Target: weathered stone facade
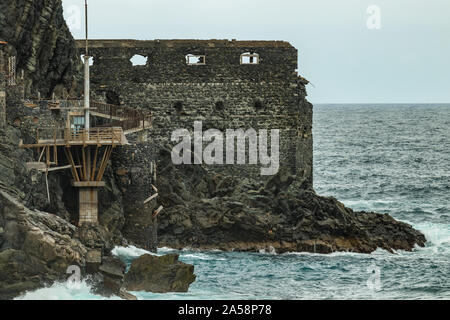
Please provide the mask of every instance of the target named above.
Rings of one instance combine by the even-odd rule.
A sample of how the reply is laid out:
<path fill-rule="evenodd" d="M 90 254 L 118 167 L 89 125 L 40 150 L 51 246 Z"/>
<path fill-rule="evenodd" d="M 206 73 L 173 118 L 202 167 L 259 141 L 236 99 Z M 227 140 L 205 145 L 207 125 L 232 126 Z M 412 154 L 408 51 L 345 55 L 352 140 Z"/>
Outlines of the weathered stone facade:
<path fill-rule="evenodd" d="M 6 70 L 6 60 L 4 51 L 2 47 L 0 47 L 0 127 L 3 127 L 6 123 Z"/>
<path fill-rule="evenodd" d="M 2 126 L 3 127 L 6 123 L 6 93 L 4 83 L 4 76 L 1 72 L 0 75 L 0 126 Z"/>
<path fill-rule="evenodd" d="M 306 101 L 305 80 L 297 75 L 297 49 L 286 42 L 278 41 L 179 40 L 160 40 L 148 41 L 126 40 L 91 40 L 89 44 L 94 63 L 91 69 L 91 89 L 96 100 L 101 100 L 115 104 L 123 104 L 152 110 L 154 117 L 153 126 L 145 140 L 169 145 L 172 131 L 181 127 L 193 131 L 194 121 L 203 121 L 203 132 L 211 128 L 218 129 L 225 133 L 226 129 L 280 129 L 280 168 L 288 169 L 301 179 L 307 180 L 305 185 L 312 186 L 312 105 Z M 215 171 L 221 171 L 237 176 L 260 178 L 261 163 L 257 165 L 230 165 L 215 167 Z M 204 55 L 206 63 L 197 65 L 189 65 L 186 61 L 187 54 Z M 255 64 L 241 64 L 241 55 L 248 52 L 258 54 L 259 58 Z M 147 57 L 146 65 L 133 66 L 130 60 L 135 54 Z M 84 41 L 77 41 L 81 55 L 84 51 Z"/>

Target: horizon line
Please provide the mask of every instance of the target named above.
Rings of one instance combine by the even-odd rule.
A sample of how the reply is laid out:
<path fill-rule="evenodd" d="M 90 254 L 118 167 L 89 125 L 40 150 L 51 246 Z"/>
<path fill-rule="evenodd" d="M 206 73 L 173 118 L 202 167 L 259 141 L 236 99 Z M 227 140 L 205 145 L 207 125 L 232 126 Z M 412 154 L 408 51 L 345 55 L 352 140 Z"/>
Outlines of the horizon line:
<path fill-rule="evenodd" d="M 314 105 L 331 105 L 350 104 L 398 104 L 430 104 L 428 105 L 437 104 L 446 104 L 450 105 L 450 101 L 448 102 L 314 102 L 308 101 Z"/>

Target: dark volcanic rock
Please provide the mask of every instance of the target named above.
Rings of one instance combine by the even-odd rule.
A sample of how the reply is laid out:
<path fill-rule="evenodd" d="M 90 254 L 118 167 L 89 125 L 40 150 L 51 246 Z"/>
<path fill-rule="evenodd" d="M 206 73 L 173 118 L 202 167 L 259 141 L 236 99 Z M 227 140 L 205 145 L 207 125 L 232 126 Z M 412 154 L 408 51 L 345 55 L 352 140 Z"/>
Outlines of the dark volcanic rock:
<path fill-rule="evenodd" d="M 196 278 L 194 274 L 194 266 L 178 261 L 178 254 L 171 254 L 160 257 L 146 254 L 133 261 L 130 269 L 125 276 L 125 289 L 132 291 L 144 291 L 157 293 L 174 292 L 187 292 L 190 284 L 194 282 Z"/>
<path fill-rule="evenodd" d="M 62 0 L 56 0 L 40 1 L 30 0 L 0 1 L 0 40 L 7 41 L 10 46 L 11 53 L 17 56 L 18 70 L 24 70 L 28 85 L 32 92 L 40 91 L 43 97 L 50 97 L 54 90 L 59 95 L 66 95 L 70 93 L 73 97 L 79 88 L 78 84 L 82 75 L 80 58 L 77 54 L 74 40 L 63 17 Z"/>
<path fill-rule="evenodd" d="M 119 258 L 110 256 L 103 259 L 102 263 L 99 268 L 100 273 L 103 275 L 103 286 L 104 294 L 109 295 L 107 294 L 112 294 L 119 295 L 123 283 L 124 275 L 126 269 L 126 265 Z"/>
<path fill-rule="evenodd" d="M 38 288 L 57 280 L 65 280 L 67 276 L 66 272 L 69 265 L 76 265 L 81 267 L 85 265 L 85 255 L 87 251 L 86 247 L 78 240 L 74 236 L 76 229 L 73 225 L 54 215 L 39 211 L 32 211 L 26 208 L 13 197 L 0 190 L 0 226 L 2 237 L 0 249 L 0 299 L 9 299 L 27 290 Z"/>
<path fill-rule="evenodd" d="M 332 197 L 322 197 L 303 185 L 303 181 L 283 169 L 265 183 L 213 173 L 201 166 L 187 165 L 176 166 L 171 163 L 169 154 L 163 152 L 159 162 L 158 189 L 160 196 L 152 208 L 163 204 L 164 210 L 159 220 L 159 245 L 180 248 L 186 247 L 245 251 L 274 250 L 279 253 L 290 251 L 302 251 L 322 253 L 330 253 L 336 251 L 349 251 L 369 253 L 380 247 L 389 251 L 400 249 L 412 250 L 415 245 L 423 246 L 426 240 L 424 236 L 409 225 L 395 220 L 389 215 L 370 212 L 354 212 Z M 145 230 L 139 228 L 151 219 L 151 211 L 143 210 L 138 214 L 127 215 L 127 222 L 124 234 L 136 243 L 144 245 L 146 240 Z"/>

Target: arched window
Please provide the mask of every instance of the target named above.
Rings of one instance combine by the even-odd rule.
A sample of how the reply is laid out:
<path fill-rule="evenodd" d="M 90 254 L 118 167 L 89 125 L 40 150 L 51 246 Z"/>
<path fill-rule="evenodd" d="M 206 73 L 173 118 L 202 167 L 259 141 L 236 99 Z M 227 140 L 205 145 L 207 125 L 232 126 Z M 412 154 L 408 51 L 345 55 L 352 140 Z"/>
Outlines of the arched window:
<path fill-rule="evenodd" d="M 147 64 L 147 62 L 148 58 L 144 56 L 136 54 L 129 60 L 131 61 L 133 66 L 143 66 Z"/>
<path fill-rule="evenodd" d="M 205 65 L 206 63 L 206 56 L 204 55 L 199 55 L 189 54 L 185 56 L 187 65 Z"/>
<path fill-rule="evenodd" d="M 259 55 L 260 54 L 247 52 L 248 53 L 245 53 L 241 54 L 240 60 L 240 64 L 259 64 L 260 59 Z"/>

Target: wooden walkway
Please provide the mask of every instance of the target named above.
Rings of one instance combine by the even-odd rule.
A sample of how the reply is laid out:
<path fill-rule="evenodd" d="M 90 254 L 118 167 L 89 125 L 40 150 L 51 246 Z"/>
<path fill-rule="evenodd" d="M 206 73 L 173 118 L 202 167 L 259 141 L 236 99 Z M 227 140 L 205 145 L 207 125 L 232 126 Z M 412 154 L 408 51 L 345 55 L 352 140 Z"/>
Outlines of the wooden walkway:
<path fill-rule="evenodd" d="M 19 144 L 19 147 L 24 148 L 39 148 L 49 146 L 85 146 L 92 145 L 96 146 L 105 145 L 115 146 L 128 144 L 128 141 L 121 127 L 97 127 L 86 130 L 80 130 L 76 131 L 66 128 L 42 128 L 36 129 L 36 143 L 30 144 L 24 144 L 22 139 Z"/>

